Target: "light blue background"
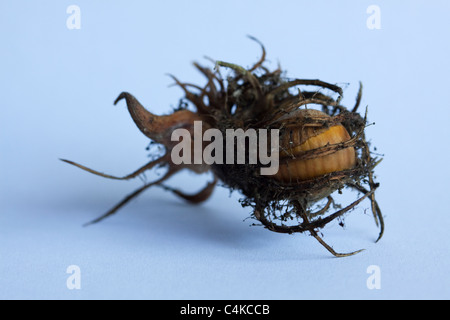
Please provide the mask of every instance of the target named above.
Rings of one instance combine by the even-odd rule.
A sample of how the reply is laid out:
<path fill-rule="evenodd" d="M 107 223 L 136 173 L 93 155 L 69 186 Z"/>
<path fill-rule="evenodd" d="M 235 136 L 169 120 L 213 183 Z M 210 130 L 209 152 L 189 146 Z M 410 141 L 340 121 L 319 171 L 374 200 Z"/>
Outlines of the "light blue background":
<path fill-rule="evenodd" d="M 448 152 L 450 109 L 448 98 L 450 66 L 450 2 L 444 1 L 232 1 L 2 1 L 0 5 L 0 218 L 0 299 L 54 299 L 330 299 L 449 299 L 450 295 Z M 261 227 L 250 227 L 249 210 L 238 205 L 239 195 L 219 187 L 211 199 L 201 206 L 190 206 L 161 189 L 151 189 L 111 218 L 97 225 L 83 228 L 82 224 L 96 217 L 143 183 L 139 179 L 131 182 L 111 181 L 85 173 L 57 160 L 67 158 L 108 173 L 122 175 L 132 171 L 147 161 L 147 140 L 136 128 L 122 103 L 115 107 L 111 104 L 121 91 L 130 91 L 148 108 L 157 113 L 169 113 L 183 94 L 165 73 L 171 73 L 186 81 L 202 84 L 204 80 L 191 64 L 194 60 L 208 65 L 205 56 L 249 66 L 261 56 L 259 46 L 247 38 L 248 34 L 258 37 L 266 46 L 270 68 L 275 68 L 279 62 L 289 77 L 320 79 L 345 86 L 344 104 L 353 105 L 360 80 L 365 85 L 362 106 L 369 106 L 369 119 L 377 124 L 367 129 L 367 134 L 385 157 L 376 174 L 381 185 L 377 195 L 386 223 L 386 234 L 378 244 L 373 243 L 378 233 L 366 203 L 347 216 L 345 230 L 334 223 L 323 229 L 324 239 L 338 251 L 367 250 L 357 256 L 341 259 L 332 258 L 312 237 L 305 235 L 287 236 L 269 232 Z M 188 191 L 202 186 L 208 178 L 184 174 L 170 181 Z M 66 8 L 73 3 L 81 8 L 81 30 L 68 30 Z M 368 5 L 377 4 L 381 10 L 381 30 L 369 30 L 366 25 Z M 68 290 L 66 268 L 77 264 L 81 270 L 81 290 Z M 381 290 L 369 290 L 366 285 L 370 265 L 379 265 L 381 272 Z"/>

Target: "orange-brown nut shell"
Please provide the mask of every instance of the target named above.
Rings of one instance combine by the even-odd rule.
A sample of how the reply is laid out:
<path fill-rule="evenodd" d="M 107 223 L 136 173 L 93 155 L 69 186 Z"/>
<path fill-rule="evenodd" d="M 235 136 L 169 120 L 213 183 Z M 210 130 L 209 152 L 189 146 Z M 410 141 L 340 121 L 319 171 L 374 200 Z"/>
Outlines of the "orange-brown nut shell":
<path fill-rule="evenodd" d="M 287 130 L 280 138 L 280 158 L 279 171 L 273 178 L 283 182 L 290 182 L 303 181 L 316 178 L 329 173 L 350 169 L 356 164 L 356 155 L 353 147 L 348 147 L 329 154 L 308 159 L 296 159 L 296 156 L 307 151 L 333 144 L 337 144 L 350 140 L 350 135 L 342 124 L 337 124 L 329 127 L 301 125 Z M 331 117 L 319 111 L 318 110 L 298 110 L 301 112 L 297 116 L 300 124 L 305 116 L 326 119 Z"/>

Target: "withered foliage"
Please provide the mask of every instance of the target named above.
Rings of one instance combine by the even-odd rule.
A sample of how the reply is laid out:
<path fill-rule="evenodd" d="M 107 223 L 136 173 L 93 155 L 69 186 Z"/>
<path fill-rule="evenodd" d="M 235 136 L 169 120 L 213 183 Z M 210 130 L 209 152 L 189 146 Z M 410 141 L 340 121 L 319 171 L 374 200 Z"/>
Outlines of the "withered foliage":
<path fill-rule="evenodd" d="M 144 108 L 131 94 L 124 92 L 118 97 L 115 103 L 122 99 L 126 100 L 129 112 L 139 129 L 153 141 L 165 146 L 165 154 L 125 177 L 117 177 L 104 174 L 67 160 L 62 160 L 93 173 L 108 178 L 126 180 L 133 178 L 156 166 L 167 166 L 167 173 L 156 181 L 146 184 L 128 196 L 105 214 L 92 222 L 97 222 L 114 213 L 130 200 L 151 186 L 160 186 L 193 203 L 199 203 L 209 198 L 217 182 L 221 181 L 223 185 L 242 194 L 241 204 L 252 208 L 252 218 L 271 231 L 290 234 L 308 232 L 335 256 L 348 256 L 360 251 L 342 254 L 335 251 L 319 236 L 319 230 L 329 223 L 342 217 L 365 200 L 369 201 L 376 224 L 381 228 L 377 241 L 383 236 L 384 224 L 380 208 L 375 198 L 375 192 L 379 185 L 374 179 L 374 169 L 381 160 L 378 156 L 374 158 L 366 139 L 367 111 L 362 117 L 358 112 L 362 94 L 362 84 L 358 93 L 355 104 L 350 110 L 342 105 L 343 89 L 337 85 L 314 79 L 287 79 L 280 68 L 271 71 L 265 67 L 266 53 L 261 43 L 262 58 L 249 69 L 230 63 L 215 60 L 215 68 L 208 68 L 195 63 L 195 67 L 206 77 L 206 84 L 202 86 L 180 81 L 172 75 L 175 82 L 185 93 L 185 97 L 196 110 L 190 111 L 184 102 L 170 115 L 156 116 Z M 297 159 L 314 159 L 335 153 L 346 148 L 354 148 L 356 155 L 356 165 L 349 169 L 330 173 L 308 180 L 300 181 L 294 177 L 288 183 L 259 174 L 260 165 L 242 164 L 174 164 L 169 156 L 175 144 L 170 137 L 175 128 L 187 128 L 192 134 L 194 121 L 202 121 L 205 128 L 217 128 L 225 134 L 225 129 L 279 129 L 282 137 L 292 129 L 310 126 L 324 129 L 337 124 L 344 125 L 351 138 L 338 144 L 330 144 L 293 155 Z M 210 172 L 214 175 L 214 181 L 209 183 L 199 193 L 191 195 L 167 186 L 163 182 L 183 168 L 199 173 Z M 333 198 L 333 192 L 356 191 L 360 197 L 348 205 L 337 204 Z M 300 109 L 316 106 L 328 116 L 309 116 L 297 117 L 296 112 Z M 225 79 L 221 71 L 224 67 L 233 70 Z M 318 203 L 323 203 L 323 207 L 316 209 Z"/>

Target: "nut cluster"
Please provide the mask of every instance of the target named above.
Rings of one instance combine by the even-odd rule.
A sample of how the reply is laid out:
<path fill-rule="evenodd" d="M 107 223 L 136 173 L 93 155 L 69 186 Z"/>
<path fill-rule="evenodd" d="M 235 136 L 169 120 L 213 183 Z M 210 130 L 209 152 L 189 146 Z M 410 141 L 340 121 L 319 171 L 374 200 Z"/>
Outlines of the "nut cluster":
<path fill-rule="evenodd" d="M 166 154 L 124 177 L 117 177 L 101 173 L 67 160 L 63 160 L 87 171 L 107 178 L 125 180 L 134 178 L 157 166 L 166 166 L 167 173 L 158 180 L 146 184 L 128 196 L 104 215 L 92 222 L 97 222 L 114 213 L 130 200 L 151 186 L 160 186 L 193 203 L 199 203 L 208 199 L 218 181 L 230 189 L 239 191 L 242 195 L 241 204 L 252 208 L 252 217 L 269 230 L 289 234 L 307 232 L 313 236 L 335 256 L 348 256 L 360 251 L 343 254 L 335 252 L 319 235 L 318 231 L 330 222 L 340 218 L 367 198 L 369 200 L 376 224 L 380 226 L 379 241 L 384 231 L 383 217 L 375 197 L 375 191 L 380 185 L 374 181 L 374 169 L 381 160 L 373 156 L 365 136 L 365 129 L 367 125 L 367 110 L 363 118 L 358 112 L 362 94 L 362 84 L 358 93 L 355 105 L 350 111 L 341 104 L 343 92 L 341 87 L 318 80 L 301 79 L 287 80 L 280 68 L 270 71 L 264 65 L 266 53 L 261 44 L 263 54 L 260 60 L 249 69 L 217 60 L 213 69 L 194 64 L 207 80 L 204 86 L 183 82 L 172 76 L 175 82 L 185 93 L 185 98 L 189 103 L 180 103 L 180 107 L 170 115 L 158 116 L 145 109 L 130 93 L 122 92 L 115 102 L 125 99 L 131 116 L 142 133 L 155 142 L 164 146 Z M 194 144 L 194 121 L 201 121 L 204 129 L 215 128 L 225 133 L 227 129 L 276 129 L 280 131 L 279 148 L 279 171 L 273 176 L 264 176 L 260 174 L 261 163 L 253 164 L 207 164 L 203 163 L 175 164 L 169 155 L 177 143 L 171 140 L 171 133 L 178 128 L 185 128 L 192 136 L 192 148 Z M 211 172 L 215 178 L 196 194 L 186 194 L 179 190 L 166 186 L 163 182 L 184 168 L 197 173 Z M 355 190 L 360 195 L 358 199 L 345 206 L 337 204 L 333 198 L 333 192 L 343 192 L 344 189 Z M 220 70 L 225 67 L 231 69 L 233 73 L 224 79 Z M 318 204 L 323 204 L 321 208 L 314 210 Z M 341 208 L 331 214 L 332 208 Z"/>

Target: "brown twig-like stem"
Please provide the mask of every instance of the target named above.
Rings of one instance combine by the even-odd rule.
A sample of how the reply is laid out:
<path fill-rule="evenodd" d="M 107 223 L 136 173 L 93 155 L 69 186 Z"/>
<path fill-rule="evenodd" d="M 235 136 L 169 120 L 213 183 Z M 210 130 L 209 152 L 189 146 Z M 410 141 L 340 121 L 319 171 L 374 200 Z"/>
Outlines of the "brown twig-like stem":
<path fill-rule="evenodd" d="M 165 156 L 159 158 L 148 163 L 134 172 L 125 176 L 121 177 L 114 176 L 102 173 L 91 169 L 82 165 L 69 160 L 63 159 L 59 159 L 62 161 L 77 167 L 92 174 L 94 174 L 105 178 L 117 180 L 128 180 L 134 178 L 138 176 L 144 172 L 151 169 L 157 165 L 160 164 L 166 163 L 169 161 L 169 157 L 165 155 Z"/>
<path fill-rule="evenodd" d="M 97 223 L 110 216 L 114 214 L 118 210 L 134 198 L 140 194 L 144 191 L 152 186 L 157 185 L 161 183 L 166 180 L 174 174 L 180 170 L 177 169 L 171 169 L 161 178 L 151 183 L 146 184 L 132 193 L 130 194 L 121 201 L 111 209 L 107 212 L 101 216 L 83 225 L 86 226 Z"/>
<path fill-rule="evenodd" d="M 195 194 L 187 194 L 177 189 L 161 184 L 159 184 L 159 186 L 166 190 L 173 192 L 173 193 L 189 202 L 194 204 L 198 204 L 207 200 L 211 196 L 214 189 L 218 181 L 218 180 L 215 176 L 213 181 L 208 183 L 204 188 L 197 193 Z"/>

